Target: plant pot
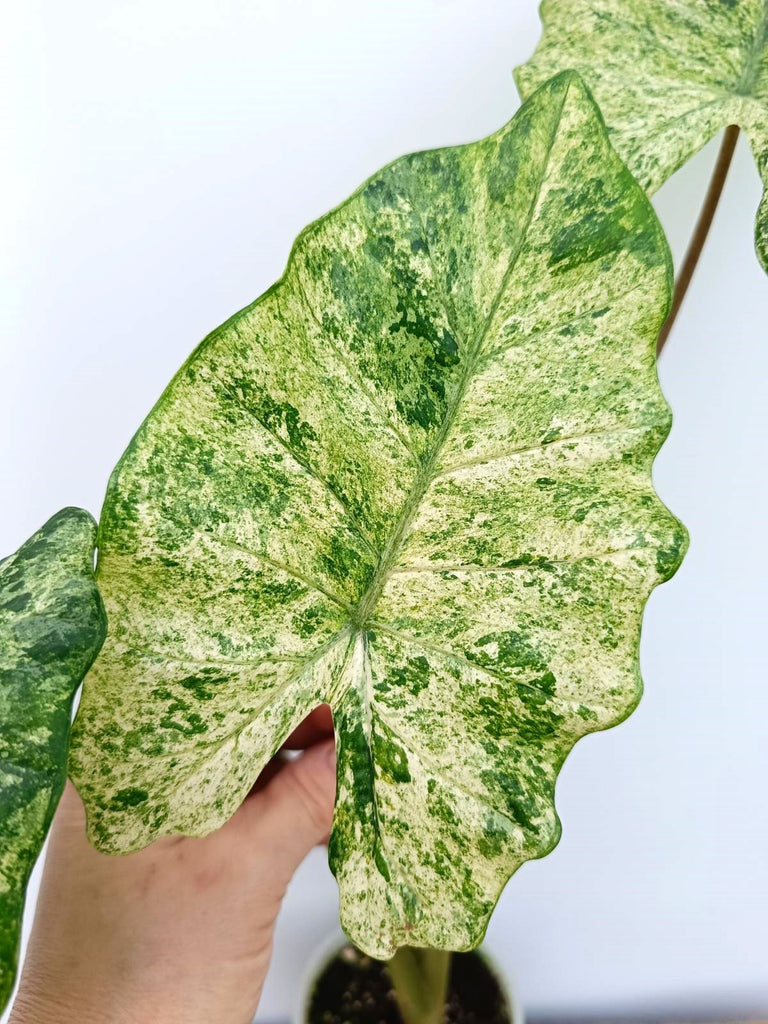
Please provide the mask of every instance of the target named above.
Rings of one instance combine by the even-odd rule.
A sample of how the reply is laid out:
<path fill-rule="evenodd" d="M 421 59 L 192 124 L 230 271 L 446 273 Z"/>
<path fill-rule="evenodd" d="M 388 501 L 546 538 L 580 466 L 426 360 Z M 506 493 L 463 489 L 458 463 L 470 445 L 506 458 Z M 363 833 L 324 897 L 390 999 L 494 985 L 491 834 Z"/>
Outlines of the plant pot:
<path fill-rule="evenodd" d="M 294 1024 L 402 1024 L 382 963 L 365 956 L 353 947 L 338 930 L 322 943 L 310 961 L 300 989 Z M 449 989 L 449 1009 L 446 1024 L 523 1024 L 522 1010 L 490 954 L 484 949 L 468 954 L 455 954 Z"/>

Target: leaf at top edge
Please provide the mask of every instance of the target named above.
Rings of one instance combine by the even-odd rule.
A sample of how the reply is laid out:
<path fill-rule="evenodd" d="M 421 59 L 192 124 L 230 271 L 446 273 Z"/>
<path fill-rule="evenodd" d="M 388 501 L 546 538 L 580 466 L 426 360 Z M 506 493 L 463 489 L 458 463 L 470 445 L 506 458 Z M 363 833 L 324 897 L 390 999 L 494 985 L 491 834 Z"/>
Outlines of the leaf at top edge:
<path fill-rule="evenodd" d="M 545 85 L 497 134 L 469 145 L 406 156 L 374 175 L 351 198 L 300 234 L 280 282 L 206 339 L 177 375 L 134 439 L 112 478 L 100 527 L 98 577 L 113 628 L 84 688 L 70 766 L 88 809 L 90 836 L 105 851 L 131 851 L 166 833 L 206 834 L 232 815 L 263 766 L 299 721 L 321 701 L 332 704 L 338 751 L 338 791 L 329 858 L 340 885 L 342 925 L 362 949 L 385 958 L 402 944 L 464 949 L 479 943 L 501 888 L 522 861 L 550 851 L 560 834 L 553 801 L 556 773 L 577 738 L 622 720 L 639 700 L 638 639 L 643 604 L 653 586 L 676 570 L 686 542 L 684 530 L 660 503 L 651 485 L 651 462 L 671 422 L 656 376 L 654 342 L 668 308 L 671 275 L 667 245 L 648 200 L 609 145 L 598 112 L 577 76 L 566 74 Z"/>
<path fill-rule="evenodd" d="M 514 71 L 523 99 L 554 74 L 570 68 L 579 72 L 591 89 L 609 128 L 611 141 L 638 179 L 651 193 L 721 129 L 730 124 L 739 125 L 748 136 L 763 183 L 763 196 L 756 216 L 755 245 L 761 265 L 768 272 L 768 0 L 543 0 L 540 8 L 544 33 L 532 58 Z"/>
<path fill-rule="evenodd" d="M 0 562 L 0 1012 L 10 996 L 15 978 L 25 892 L 31 870 L 41 849 L 65 783 L 68 739 L 74 694 L 102 644 L 107 627 L 104 611 L 92 574 L 96 525 L 87 511 L 67 507 L 55 515 L 14 554 Z"/>

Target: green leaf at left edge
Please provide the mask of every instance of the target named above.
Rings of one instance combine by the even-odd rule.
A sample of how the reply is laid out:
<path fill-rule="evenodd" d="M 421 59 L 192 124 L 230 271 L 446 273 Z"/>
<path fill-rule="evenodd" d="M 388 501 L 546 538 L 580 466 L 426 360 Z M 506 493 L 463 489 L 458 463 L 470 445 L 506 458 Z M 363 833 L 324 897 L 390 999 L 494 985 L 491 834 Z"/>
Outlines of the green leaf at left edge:
<path fill-rule="evenodd" d="M 653 493 L 650 465 L 671 421 L 655 372 L 655 338 L 668 310 L 671 273 L 667 245 L 648 199 L 610 147 L 597 109 L 576 76 L 567 73 L 544 85 L 498 133 L 471 145 L 406 156 L 374 175 L 348 201 L 301 233 L 281 281 L 204 341 L 175 378 L 133 441 L 113 475 L 100 525 L 98 579 L 111 621 L 110 636 L 86 683 L 73 737 L 71 773 L 86 803 L 91 838 L 104 850 L 133 850 L 163 833 L 205 834 L 234 813 L 263 766 L 302 718 L 321 701 L 332 705 L 338 752 L 338 792 L 329 856 L 340 885 L 342 926 L 363 950 L 387 958 L 399 944 L 461 949 L 478 944 L 506 878 L 524 861 L 548 853 L 559 836 L 553 786 L 563 759 L 580 736 L 623 720 L 640 697 L 637 649 L 642 608 L 651 589 L 678 567 L 686 534 Z"/>
<path fill-rule="evenodd" d="M 74 694 L 102 644 L 106 630 L 105 612 L 92 575 L 96 525 L 87 511 L 67 507 L 55 515 L 15 553 L 0 563 L 0 1011 L 9 997 L 14 985 L 25 892 L 30 872 L 41 849 L 65 783 L 68 740 Z"/>
<path fill-rule="evenodd" d="M 755 242 L 760 262 L 768 272 L 768 0 L 545 0 L 541 5 L 543 36 L 531 60 L 516 69 L 515 77 L 523 99 L 558 71 L 573 69 L 580 73 L 592 91 L 609 128 L 611 141 L 636 177 L 652 193 L 715 134 L 729 124 L 739 125 L 748 136 L 765 189 L 756 217 Z"/>

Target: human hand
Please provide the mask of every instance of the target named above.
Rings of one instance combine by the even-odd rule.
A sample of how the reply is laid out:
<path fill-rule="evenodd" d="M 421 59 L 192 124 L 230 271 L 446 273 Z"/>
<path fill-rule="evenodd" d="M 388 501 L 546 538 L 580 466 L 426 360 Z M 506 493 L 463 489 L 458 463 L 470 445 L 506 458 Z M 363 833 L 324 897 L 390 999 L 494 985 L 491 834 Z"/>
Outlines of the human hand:
<path fill-rule="evenodd" d="M 329 708 L 316 709 L 285 745 L 306 750 L 297 760 L 274 760 L 231 821 L 204 839 L 168 837 L 131 856 L 110 857 L 93 850 L 85 836 L 85 810 L 69 782 L 54 820 L 33 929 L 18 992 L 8 1024 L 232 1024 L 249 1024 L 255 1012 L 271 955 L 273 928 L 289 880 L 309 850 L 328 837 L 335 794 L 335 759 Z"/>

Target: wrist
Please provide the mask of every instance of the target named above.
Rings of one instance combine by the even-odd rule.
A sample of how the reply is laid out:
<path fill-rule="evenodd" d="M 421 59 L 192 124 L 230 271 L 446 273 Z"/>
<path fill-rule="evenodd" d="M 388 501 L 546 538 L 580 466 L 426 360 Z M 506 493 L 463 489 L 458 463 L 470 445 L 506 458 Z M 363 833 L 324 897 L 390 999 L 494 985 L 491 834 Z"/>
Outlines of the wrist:
<path fill-rule="evenodd" d="M 35 971 L 26 970 L 23 975 L 7 1024 L 211 1024 L 215 1021 L 226 1021 L 235 1024 L 252 1020 L 258 1001 L 261 985 L 254 991 L 240 979 L 235 1000 L 226 997 L 228 986 L 224 986 L 225 992 L 185 987 L 179 992 L 171 981 L 166 985 L 151 984 L 147 978 L 145 984 L 129 991 L 115 978 L 113 984 L 99 985 L 100 977 L 90 978 L 87 985 L 80 986 L 41 976 Z"/>
<path fill-rule="evenodd" d="M 64 986 L 51 985 L 42 979 L 23 978 L 8 1019 L 8 1024 L 181 1024 L 174 1017 L 165 1016 L 156 1006 L 152 1009 L 142 1006 L 139 999 L 129 1005 L 124 995 L 115 991 L 109 992 L 90 991 L 81 992 L 68 989 Z"/>

